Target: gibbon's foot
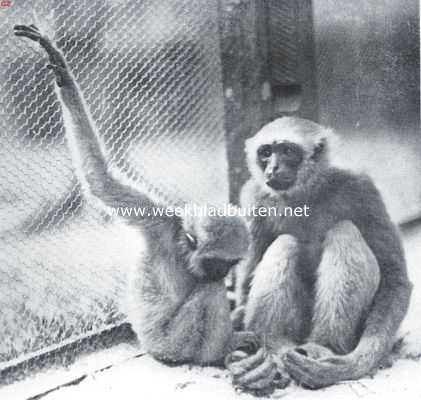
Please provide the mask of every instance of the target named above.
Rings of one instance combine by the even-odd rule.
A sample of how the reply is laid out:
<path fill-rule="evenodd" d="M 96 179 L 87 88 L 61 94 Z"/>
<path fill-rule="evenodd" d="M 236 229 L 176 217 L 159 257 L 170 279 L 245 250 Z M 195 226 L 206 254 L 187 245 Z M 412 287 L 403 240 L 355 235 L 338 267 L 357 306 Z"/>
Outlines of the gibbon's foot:
<path fill-rule="evenodd" d="M 48 38 L 47 36 L 43 35 L 35 25 L 31 24 L 32 25 L 18 25 L 14 26 L 14 35 L 20 37 L 25 37 L 39 43 L 42 48 L 44 48 L 48 55 L 51 63 L 47 67 L 55 73 L 57 84 L 59 87 L 71 85 L 72 80 L 68 71 L 66 62 L 62 54 L 53 41 Z"/>
<path fill-rule="evenodd" d="M 231 372 L 234 386 L 241 390 L 251 392 L 256 395 L 268 395 L 278 388 L 284 388 L 289 384 L 290 380 L 284 373 L 280 371 L 271 355 L 268 355 L 262 347 L 255 354 L 250 355 L 243 351 L 236 351 L 227 356 L 225 363 L 227 369 Z"/>
<path fill-rule="evenodd" d="M 282 360 L 286 370 L 291 377 L 298 384 L 309 389 L 316 389 L 329 386 L 343 380 L 353 379 L 358 370 L 358 365 L 354 363 L 350 355 L 333 355 L 315 359 L 309 354 L 303 354 L 307 351 L 300 347 L 290 351 L 283 355 Z M 317 356 L 322 355 L 319 352 Z"/>

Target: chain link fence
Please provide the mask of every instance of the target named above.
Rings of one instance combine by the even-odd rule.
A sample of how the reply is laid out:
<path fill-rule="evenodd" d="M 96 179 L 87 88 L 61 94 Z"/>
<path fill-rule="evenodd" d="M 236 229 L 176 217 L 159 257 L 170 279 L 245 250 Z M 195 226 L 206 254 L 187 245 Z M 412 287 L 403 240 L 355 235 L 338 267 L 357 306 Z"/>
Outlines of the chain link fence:
<path fill-rule="evenodd" d="M 216 1 L 163 0 L 61 0 L 55 1 L 15 0 L 6 8 L 0 9 L 0 305 L 0 370 L 39 353 L 123 322 L 125 317 L 119 309 L 119 300 L 124 294 L 126 269 L 136 244 L 131 243 L 122 227 L 106 220 L 99 210 L 85 201 L 73 172 L 59 105 L 54 89 L 54 77 L 48 69 L 46 56 L 36 45 L 13 36 L 13 25 L 34 23 L 53 36 L 64 53 L 83 91 L 114 168 L 118 168 L 144 190 L 174 206 L 188 202 L 220 204 L 227 201 L 228 189 L 223 122 L 223 103 Z"/>

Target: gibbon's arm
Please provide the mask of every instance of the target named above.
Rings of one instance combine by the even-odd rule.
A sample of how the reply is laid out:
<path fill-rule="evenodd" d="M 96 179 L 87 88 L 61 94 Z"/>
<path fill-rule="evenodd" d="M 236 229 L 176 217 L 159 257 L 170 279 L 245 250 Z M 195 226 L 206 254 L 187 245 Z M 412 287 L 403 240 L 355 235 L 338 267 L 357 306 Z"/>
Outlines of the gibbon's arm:
<path fill-rule="evenodd" d="M 253 233 L 261 226 L 260 221 L 255 218 L 257 220 L 251 222 L 251 229 L 253 240 L 250 245 L 246 259 L 238 264 L 236 268 L 237 275 L 236 292 L 236 306 L 244 306 L 247 302 L 249 289 L 254 271 L 257 265 L 261 260 L 267 248 L 269 247 L 270 243 L 264 235 L 254 235 Z"/>
<path fill-rule="evenodd" d="M 82 93 L 61 52 L 51 40 L 45 36 L 33 25 L 27 26 L 19 25 L 14 28 L 15 35 L 26 37 L 37 42 L 47 51 L 51 64 L 47 67 L 53 70 L 56 76 L 59 97 L 62 103 L 65 122 L 71 124 L 71 129 L 67 129 L 67 136 L 77 174 L 82 183 L 84 189 L 90 194 L 98 198 L 109 207 L 152 207 L 153 203 L 149 198 L 126 183 L 123 177 L 117 177 L 112 175 L 108 168 L 103 148 L 87 105 L 84 100 Z"/>
<path fill-rule="evenodd" d="M 412 285 L 409 280 L 401 242 L 398 232 L 392 223 L 378 191 L 369 179 L 363 179 L 358 186 L 362 201 L 355 204 L 366 204 L 366 211 L 358 216 L 356 222 L 367 243 L 377 258 L 381 271 L 380 285 L 374 298 L 374 302 L 370 313 L 368 317 L 359 343 L 353 353 L 360 371 L 356 371 L 357 375 L 363 375 L 366 365 L 374 367 L 390 352 L 396 337 L 396 333 L 408 309 Z"/>
<path fill-rule="evenodd" d="M 295 376 L 301 382 L 312 388 L 324 387 L 342 380 L 359 379 L 376 369 L 390 352 L 394 343 L 398 329 L 408 309 L 412 286 L 408 278 L 404 256 L 399 236 L 388 215 L 380 195 L 369 179 L 348 184 L 343 189 L 343 193 L 351 193 L 353 198 L 353 204 L 363 205 L 360 210 L 354 210 L 353 221 L 357 226 L 369 247 L 376 257 L 381 271 L 380 285 L 375 295 L 372 307 L 363 327 L 359 343 L 351 353 L 316 359 L 291 351 L 284 356 L 284 362 L 289 372 L 293 371 Z"/>
<path fill-rule="evenodd" d="M 270 227 L 265 224 L 267 218 L 258 216 L 249 218 L 248 224 L 252 239 L 246 259 L 240 263 L 236 268 L 237 277 L 236 290 L 236 307 L 243 307 L 247 302 L 248 294 L 254 270 L 261 259 L 274 238 L 270 231 Z M 257 189 L 254 185 L 254 181 L 249 179 L 241 189 L 240 198 L 241 207 L 246 208 L 258 207 L 261 205 L 255 201 L 254 197 Z"/>

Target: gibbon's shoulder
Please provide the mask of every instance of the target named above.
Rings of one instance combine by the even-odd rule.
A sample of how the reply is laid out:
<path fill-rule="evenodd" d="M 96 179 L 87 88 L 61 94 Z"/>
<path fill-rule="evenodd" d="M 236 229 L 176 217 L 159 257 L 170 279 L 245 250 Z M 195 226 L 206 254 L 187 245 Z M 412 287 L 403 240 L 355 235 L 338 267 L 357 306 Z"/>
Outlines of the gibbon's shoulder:
<path fill-rule="evenodd" d="M 383 209 L 384 207 L 383 201 L 380 193 L 373 181 L 369 176 L 363 173 L 356 173 L 348 170 L 336 168 L 330 168 L 326 173 L 325 177 L 327 185 L 331 188 L 326 191 L 332 195 L 334 191 L 336 196 L 358 207 L 366 208 L 379 207 Z"/>

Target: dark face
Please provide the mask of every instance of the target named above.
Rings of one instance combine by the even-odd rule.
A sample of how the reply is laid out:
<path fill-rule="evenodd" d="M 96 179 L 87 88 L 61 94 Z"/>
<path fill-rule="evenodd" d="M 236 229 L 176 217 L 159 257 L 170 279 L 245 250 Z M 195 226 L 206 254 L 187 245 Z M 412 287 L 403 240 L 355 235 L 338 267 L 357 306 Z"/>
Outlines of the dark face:
<path fill-rule="evenodd" d="M 295 183 L 298 170 L 304 158 L 304 150 L 298 145 L 291 142 L 283 142 L 281 143 L 265 144 L 259 147 L 257 151 L 257 159 L 260 167 L 264 171 L 265 183 L 274 190 L 286 190 L 292 187 Z"/>
<path fill-rule="evenodd" d="M 214 258 L 204 258 L 201 262 L 201 267 L 205 274 L 203 280 L 207 282 L 215 282 L 224 279 L 227 275 L 230 269 L 240 261 L 239 259 L 228 260 L 224 259 Z"/>
<path fill-rule="evenodd" d="M 218 226 L 212 226 L 213 230 L 213 235 L 211 231 L 204 243 L 200 243 L 194 234 L 183 231 L 183 235 L 185 243 L 190 253 L 190 268 L 197 280 L 204 283 L 221 281 L 226 277 L 231 268 L 237 264 L 246 254 L 249 243 L 249 238 L 247 228 L 243 221 L 239 220 L 234 220 L 225 217 L 222 224 L 223 232 L 218 232 Z M 211 247 L 212 251 L 206 251 L 207 247 Z M 215 251 L 216 248 L 220 251 Z"/>

